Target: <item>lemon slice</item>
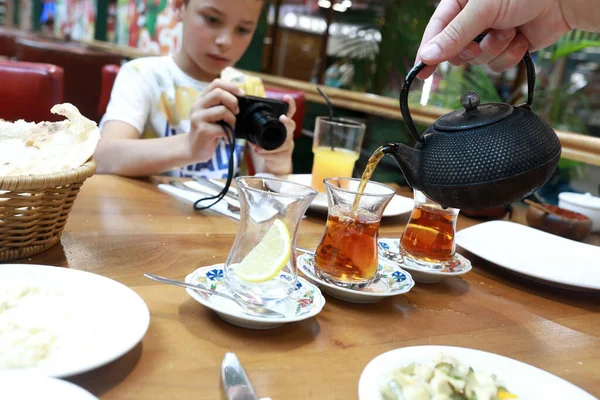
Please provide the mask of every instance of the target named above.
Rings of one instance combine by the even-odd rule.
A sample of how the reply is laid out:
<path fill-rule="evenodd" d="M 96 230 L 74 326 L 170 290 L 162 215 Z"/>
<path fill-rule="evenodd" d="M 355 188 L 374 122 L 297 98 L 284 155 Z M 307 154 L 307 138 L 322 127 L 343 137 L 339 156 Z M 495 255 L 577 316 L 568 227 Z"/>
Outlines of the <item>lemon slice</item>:
<path fill-rule="evenodd" d="M 291 255 L 291 237 L 289 231 L 284 223 L 280 220 L 276 219 L 263 238 L 254 249 L 252 249 L 235 270 L 237 276 L 246 281 L 255 283 L 264 282 L 272 279 L 280 273 L 288 261 Z"/>

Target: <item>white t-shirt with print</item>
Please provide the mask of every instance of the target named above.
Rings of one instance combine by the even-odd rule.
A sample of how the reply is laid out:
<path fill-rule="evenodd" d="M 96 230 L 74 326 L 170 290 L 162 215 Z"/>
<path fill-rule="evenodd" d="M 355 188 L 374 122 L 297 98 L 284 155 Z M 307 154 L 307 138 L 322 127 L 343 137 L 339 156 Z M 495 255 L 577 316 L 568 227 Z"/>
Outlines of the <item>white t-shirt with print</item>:
<path fill-rule="evenodd" d="M 180 69 L 171 56 L 139 58 L 124 64 L 117 75 L 106 112 L 101 121 L 100 128 L 108 121 L 115 120 L 127 123 L 137 130 L 141 138 L 160 138 L 190 132 L 190 107 L 197 96 L 209 83 L 192 79 Z M 231 146 L 223 139 L 219 144 L 213 157 L 209 161 L 190 165 L 169 171 L 168 175 L 183 177 L 199 177 L 219 179 L 227 177 Z M 234 175 L 237 174 L 246 141 L 238 138 L 235 143 L 234 166 Z"/>

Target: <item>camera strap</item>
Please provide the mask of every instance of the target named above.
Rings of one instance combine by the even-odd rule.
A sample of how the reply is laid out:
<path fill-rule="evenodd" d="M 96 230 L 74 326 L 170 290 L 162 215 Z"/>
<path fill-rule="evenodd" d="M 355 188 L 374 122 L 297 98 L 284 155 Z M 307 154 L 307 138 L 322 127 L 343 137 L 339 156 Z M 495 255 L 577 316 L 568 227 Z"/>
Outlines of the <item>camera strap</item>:
<path fill-rule="evenodd" d="M 194 204 L 194 209 L 199 211 L 208 209 L 223 199 L 227 194 L 233 178 L 234 172 L 235 139 L 235 133 L 233 128 L 228 124 L 224 122 L 220 122 L 219 125 L 221 126 L 225 133 L 227 141 L 230 146 L 231 151 L 230 151 L 228 167 L 228 174 L 227 179 L 225 185 L 219 194 L 199 199 Z M 215 200 L 207 206 L 200 206 L 199 203 L 209 200 Z"/>

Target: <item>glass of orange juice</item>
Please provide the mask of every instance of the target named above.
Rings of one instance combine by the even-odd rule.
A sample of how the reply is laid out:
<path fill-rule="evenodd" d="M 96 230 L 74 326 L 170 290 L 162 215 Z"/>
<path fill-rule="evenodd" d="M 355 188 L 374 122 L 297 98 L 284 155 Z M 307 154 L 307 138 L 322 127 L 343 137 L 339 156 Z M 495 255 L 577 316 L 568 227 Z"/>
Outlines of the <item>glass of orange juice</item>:
<path fill-rule="evenodd" d="M 354 166 L 359 157 L 366 128 L 365 124 L 348 119 L 341 118 L 317 117 L 315 127 L 313 143 L 313 150 L 314 158 L 312 170 L 312 181 L 311 186 L 319 192 L 325 192 L 324 179 L 332 176 L 341 177 L 352 177 Z"/>

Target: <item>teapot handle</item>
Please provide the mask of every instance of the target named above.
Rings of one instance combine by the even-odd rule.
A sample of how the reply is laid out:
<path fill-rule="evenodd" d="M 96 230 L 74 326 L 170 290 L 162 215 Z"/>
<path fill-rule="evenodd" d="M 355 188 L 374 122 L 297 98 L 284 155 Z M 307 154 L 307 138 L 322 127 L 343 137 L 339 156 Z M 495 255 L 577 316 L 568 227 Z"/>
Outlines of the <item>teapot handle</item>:
<path fill-rule="evenodd" d="M 420 60 L 408 73 L 402 85 L 399 98 L 401 114 L 414 138 L 422 144 L 425 140 L 418 134 L 410 113 L 408 105 L 408 93 L 413 80 L 416 76 L 426 65 Z M 526 66 L 528 90 L 527 98 L 527 102 L 520 106 L 529 109 L 533 101 L 536 75 L 534 63 L 528 50 L 523 57 Z M 485 37 L 486 33 L 483 33 L 477 37 L 474 41 L 478 43 Z"/>

